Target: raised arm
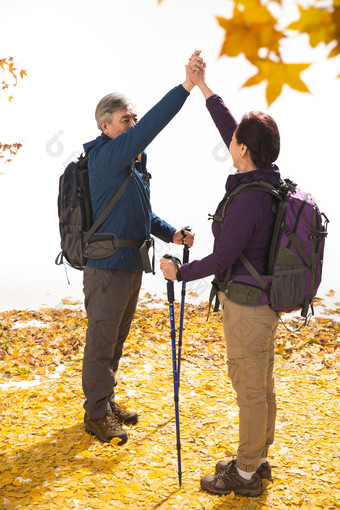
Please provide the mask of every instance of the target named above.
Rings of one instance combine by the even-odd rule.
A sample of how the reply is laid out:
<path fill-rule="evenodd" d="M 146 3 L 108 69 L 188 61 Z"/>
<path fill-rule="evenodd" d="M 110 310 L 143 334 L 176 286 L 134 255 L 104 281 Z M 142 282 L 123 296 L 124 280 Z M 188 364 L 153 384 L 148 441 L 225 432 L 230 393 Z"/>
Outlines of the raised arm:
<path fill-rule="evenodd" d="M 229 110 L 224 103 L 220 96 L 219 96 L 207 85 L 205 77 L 205 71 L 206 65 L 201 56 L 200 57 L 200 52 L 195 52 L 189 61 L 187 68 L 187 74 L 192 82 L 199 87 L 206 101 L 206 105 L 213 120 L 220 133 L 223 140 L 229 148 L 232 136 L 237 126 L 237 123 Z"/>
<path fill-rule="evenodd" d="M 169 92 L 132 127 L 115 138 L 109 140 L 108 157 L 113 172 L 117 174 L 117 169 L 124 170 L 138 154 L 142 152 L 179 111 L 190 93 L 182 85 L 178 85 Z"/>
<path fill-rule="evenodd" d="M 108 152 L 107 156 L 113 173 L 124 171 L 134 158 L 145 149 L 158 134 L 172 119 L 179 111 L 182 107 L 190 92 L 195 85 L 190 79 L 188 73 L 187 69 L 184 82 L 171 90 L 133 126 L 115 138 L 112 138 L 106 146 Z M 194 51 L 192 57 L 196 56 Z"/>

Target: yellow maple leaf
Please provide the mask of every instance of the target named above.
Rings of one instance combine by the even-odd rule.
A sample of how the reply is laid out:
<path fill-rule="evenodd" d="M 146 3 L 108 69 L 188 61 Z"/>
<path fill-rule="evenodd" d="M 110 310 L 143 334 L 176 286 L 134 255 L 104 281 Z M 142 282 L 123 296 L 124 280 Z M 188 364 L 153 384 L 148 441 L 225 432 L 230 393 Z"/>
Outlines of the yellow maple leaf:
<path fill-rule="evenodd" d="M 315 47 L 320 43 L 328 44 L 335 39 L 336 26 L 333 19 L 333 14 L 330 10 L 313 6 L 306 8 L 299 6 L 300 19 L 290 24 L 287 28 L 291 30 L 295 30 L 301 33 L 307 33 L 309 37 L 311 46 Z"/>
<path fill-rule="evenodd" d="M 285 84 L 289 85 L 292 89 L 302 92 L 310 92 L 307 86 L 300 78 L 300 73 L 309 67 L 311 64 L 302 64 L 277 62 L 267 59 L 259 59 L 253 62 L 258 68 L 258 72 L 244 83 L 243 87 L 249 87 L 260 83 L 267 80 L 266 97 L 268 105 L 272 104 L 282 92 L 283 85 Z"/>
<path fill-rule="evenodd" d="M 13 100 L 13 96 L 9 96 L 8 98 L 8 102 L 9 100 L 10 102 Z"/>
<path fill-rule="evenodd" d="M 334 38 L 337 42 L 336 46 L 333 48 L 328 56 L 330 58 L 338 56 L 340 53 L 340 1 L 338 0 L 336 4 L 336 2 L 334 2 L 334 10 L 332 14 L 333 23 L 335 26 L 335 33 Z"/>
<path fill-rule="evenodd" d="M 217 17 L 217 21 L 226 32 L 225 39 L 221 49 L 220 55 L 225 55 L 233 57 L 238 55 L 243 52 L 247 58 L 252 59 L 257 57 L 260 49 L 265 48 L 270 52 L 272 51 L 279 56 L 279 48 L 280 40 L 286 36 L 283 33 L 275 28 L 277 21 L 276 19 L 265 6 L 261 4 L 259 0 L 242 0 L 235 5 L 233 13 L 233 17 L 229 19 L 221 17 Z"/>
<path fill-rule="evenodd" d="M 27 74 L 26 70 L 21 70 L 20 73 L 21 79 L 22 77 L 22 80 L 25 75 L 27 78 Z"/>
<path fill-rule="evenodd" d="M 14 66 L 14 62 L 12 61 L 11 60 L 8 67 L 8 71 L 14 75 L 15 75 L 15 71 L 17 70 Z"/>

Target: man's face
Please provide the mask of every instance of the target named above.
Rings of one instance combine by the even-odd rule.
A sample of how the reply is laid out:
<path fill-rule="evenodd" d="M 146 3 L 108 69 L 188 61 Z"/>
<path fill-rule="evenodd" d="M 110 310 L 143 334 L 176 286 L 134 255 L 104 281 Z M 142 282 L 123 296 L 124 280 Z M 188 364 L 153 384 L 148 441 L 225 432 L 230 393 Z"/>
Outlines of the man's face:
<path fill-rule="evenodd" d="M 101 126 L 103 133 L 111 138 L 115 138 L 121 134 L 126 131 L 137 123 L 137 113 L 135 108 L 131 103 L 128 107 L 117 111 L 112 114 L 111 120 L 110 124 L 104 121 L 101 121 Z"/>

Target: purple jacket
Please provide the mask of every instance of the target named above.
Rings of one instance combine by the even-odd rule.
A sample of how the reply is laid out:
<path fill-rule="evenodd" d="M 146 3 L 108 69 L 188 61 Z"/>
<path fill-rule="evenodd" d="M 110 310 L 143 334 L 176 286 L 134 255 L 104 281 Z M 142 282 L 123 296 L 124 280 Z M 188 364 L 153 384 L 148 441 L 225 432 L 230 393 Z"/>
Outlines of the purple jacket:
<path fill-rule="evenodd" d="M 221 230 L 220 223 L 213 221 L 212 230 L 214 237 L 213 253 L 203 258 L 183 265 L 180 270 L 181 278 L 187 282 L 205 277 L 214 274 L 216 281 L 223 282 L 228 267 L 232 266 L 232 273 L 242 275 L 250 274 L 237 257 L 243 252 L 259 273 L 263 275 L 267 274 L 267 263 L 274 219 L 274 214 L 272 210 L 272 198 L 267 192 L 251 190 L 246 190 L 235 197 L 227 209 L 225 219 Z M 237 123 L 219 96 L 214 95 L 207 99 L 206 105 L 224 141 L 229 148 L 233 133 L 237 126 Z M 228 177 L 226 184 L 226 193 L 224 197 L 240 184 L 261 179 L 277 186 L 281 177 L 276 164 L 250 172 L 233 174 Z M 223 198 L 218 206 L 215 214 L 220 214 L 223 207 Z"/>

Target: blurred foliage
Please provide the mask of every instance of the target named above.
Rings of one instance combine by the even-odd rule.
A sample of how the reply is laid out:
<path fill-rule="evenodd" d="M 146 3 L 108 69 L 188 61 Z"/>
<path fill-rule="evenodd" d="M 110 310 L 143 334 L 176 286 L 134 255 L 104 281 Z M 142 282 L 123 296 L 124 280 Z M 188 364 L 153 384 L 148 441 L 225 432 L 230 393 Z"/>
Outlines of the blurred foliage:
<path fill-rule="evenodd" d="M 220 26 L 225 32 L 225 38 L 220 51 L 220 56 L 235 57 L 242 55 L 257 69 L 256 73 L 244 83 L 242 87 L 248 87 L 256 85 L 262 82 L 266 82 L 266 98 L 269 106 L 282 94 L 283 85 L 289 85 L 292 89 L 302 92 L 309 92 L 308 87 L 299 75 L 309 67 L 311 63 L 294 63 L 285 61 L 283 54 L 283 46 L 296 42 L 296 33 L 307 38 L 311 49 L 321 44 L 329 46 L 328 58 L 333 58 L 339 56 L 340 50 L 340 0 L 314 0 L 310 1 L 306 7 L 297 4 L 299 15 L 298 19 L 286 25 L 282 25 L 281 21 L 286 7 L 283 0 L 262 1 L 258 0 L 231 0 L 234 6 L 232 16 L 228 18 L 217 16 L 216 18 Z M 160 4 L 162 0 L 157 0 Z"/>

